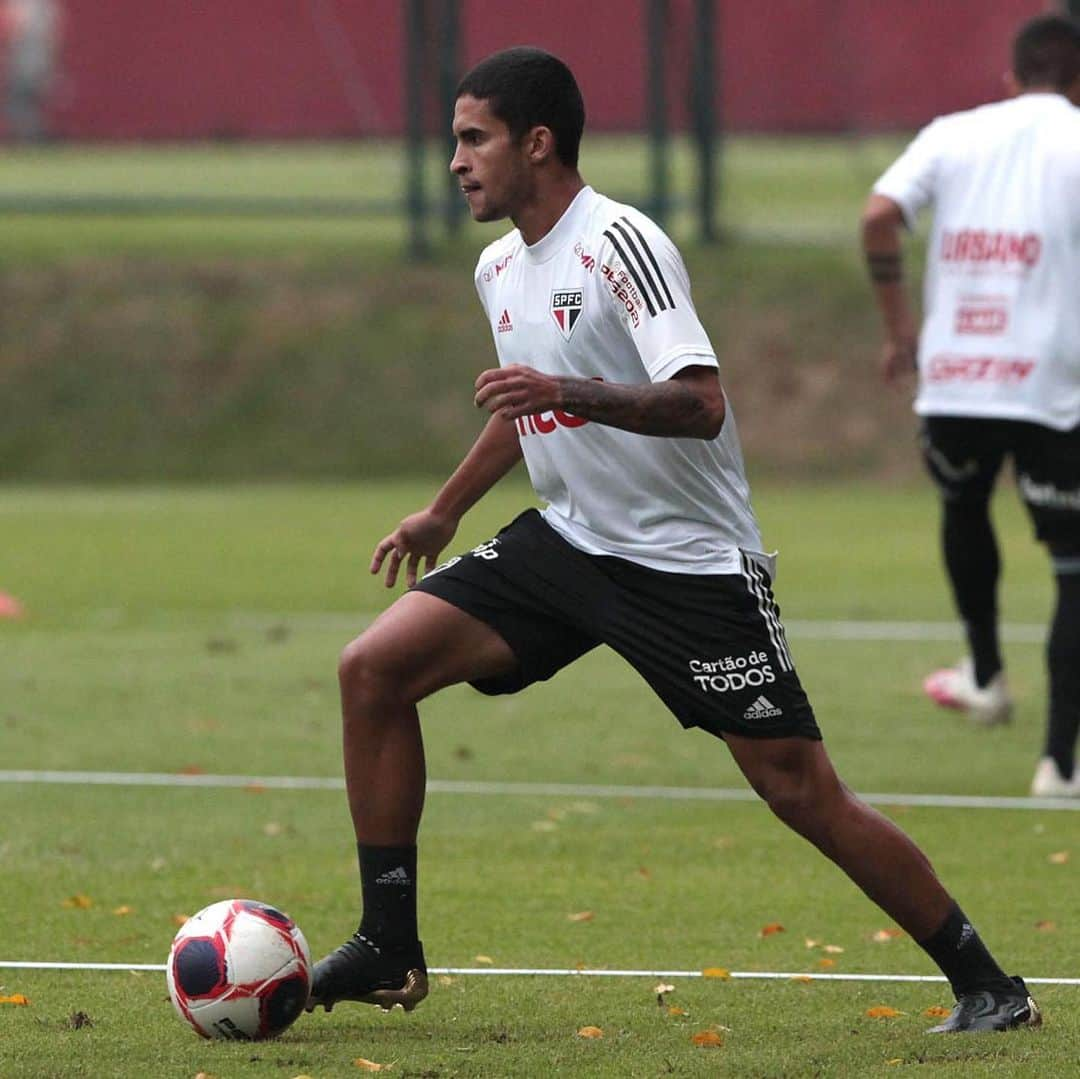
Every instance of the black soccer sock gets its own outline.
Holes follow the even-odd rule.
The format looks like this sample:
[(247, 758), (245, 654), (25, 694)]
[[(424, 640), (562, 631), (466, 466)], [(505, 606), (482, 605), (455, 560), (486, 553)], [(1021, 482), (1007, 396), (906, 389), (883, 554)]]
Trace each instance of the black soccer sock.
[(1073, 773), (1077, 740), (1080, 733), (1080, 557), (1067, 558), (1055, 555), (1054, 562), (1057, 587), (1057, 601), (1047, 647), (1047, 660), (1049, 676), (1049, 711), (1045, 755), (1054, 759), (1063, 777), (1069, 780)]
[(927, 940), (918, 942), (946, 976), (957, 998), (968, 992), (987, 989), (994, 990), (1014, 988), (1012, 981), (997, 964), (958, 905), (954, 903), (941, 928)]
[(963, 621), (973, 662), (976, 686), (984, 687), (1002, 669), (997, 618), (997, 589), (1001, 566), (999, 552), (989, 512), (989, 501), (947, 500), (943, 503), (942, 542), (943, 554), (957, 609)]
[(363, 904), (363, 913), (359, 932), (380, 947), (393, 948), (415, 942), (418, 938), (417, 913), (417, 846), (378, 846), (357, 844)]

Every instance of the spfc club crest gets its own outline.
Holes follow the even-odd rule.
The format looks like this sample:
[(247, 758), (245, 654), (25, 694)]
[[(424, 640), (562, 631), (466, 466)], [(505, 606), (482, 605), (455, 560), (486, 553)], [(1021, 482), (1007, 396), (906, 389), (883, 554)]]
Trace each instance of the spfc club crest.
[(553, 291), (551, 305), (551, 314), (563, 337), (569, 340), (582, 312), (583, 302), (583, 293), (581, 289), (561, 289)]

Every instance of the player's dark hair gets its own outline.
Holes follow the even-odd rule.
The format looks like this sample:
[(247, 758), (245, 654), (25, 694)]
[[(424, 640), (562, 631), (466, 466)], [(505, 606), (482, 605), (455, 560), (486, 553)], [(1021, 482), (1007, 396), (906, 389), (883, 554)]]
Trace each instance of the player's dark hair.
[(574, 76), (564, 62), (541, 49), (529, 47), (514, 47), (489, 55), (463, 77), (457, 88), (456, 97), (468, 95), (487, 102), (492, 114), (507, 125), (512, 136), (517, 140), (535, 126), (549, 127), (555, 138), (556, 155), (565, 166), (576, 168), (585, 117), (584, 103)]
[(1066, 91), (1080, 76), (1080, 20), (1069, 16), (1051, 14), (1032, 18), (1021, 27), (1013, 41), (1013, 73), (1022, 87), (1038, 86), (1051, 87), (1058, 91)]

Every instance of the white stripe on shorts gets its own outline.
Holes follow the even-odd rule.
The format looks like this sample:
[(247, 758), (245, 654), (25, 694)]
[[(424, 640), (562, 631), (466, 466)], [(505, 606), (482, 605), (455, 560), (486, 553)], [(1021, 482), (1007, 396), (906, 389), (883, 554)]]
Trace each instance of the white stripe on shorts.
[(770, 597), (761, 568), (743, 552), (741, 558), (743, 573), (749, 591), (756, 599), (759, 612), (765, 624), (778, 659), (781, 670), (790, 671), (795, 668), (786, 641), (784, 632), (775, 603)]

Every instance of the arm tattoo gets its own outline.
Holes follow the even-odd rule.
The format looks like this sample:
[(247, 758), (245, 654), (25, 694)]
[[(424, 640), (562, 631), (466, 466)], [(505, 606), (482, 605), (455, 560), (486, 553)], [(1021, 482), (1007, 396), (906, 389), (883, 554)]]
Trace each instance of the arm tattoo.
[(870, 278), (876, 284), (892, 283), (899, 282), (902, 278), (902, 263), (900, 253), (868, 253), (866, 257)]
[(693, 390), (676, 380), (638, 385), (614, 384), (579, 378), (561, 378), (562, 408), (576, 416), (643, 435), (674, 437), (700, 437), (701, 427), (708, 421), (706, 405)]

